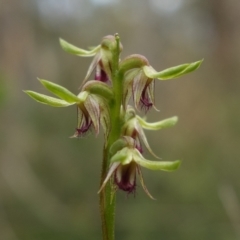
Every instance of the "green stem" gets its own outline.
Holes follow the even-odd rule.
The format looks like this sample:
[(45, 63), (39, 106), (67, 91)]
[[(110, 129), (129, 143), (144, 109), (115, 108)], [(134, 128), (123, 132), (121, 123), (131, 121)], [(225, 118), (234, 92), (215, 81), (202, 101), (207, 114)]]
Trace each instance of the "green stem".
[[(122, 80), (123, 82), (122, 76), (119, 72), (119, 56), (120, 52), (119, 43), (119, 38), (117, 34), (115, 35), (116, 43), (116, 48), (112, 51), (113, 56), (112, 61), (112, 81), (113, 87), (114, 99), (110, 106), (110, 112), (111, 130), (108, 137), (107, 144), (104, 148), (103, 155), (102, 169), (101, 178), (101, 185), (104, 180), (107, 174), (109, 168), (110, 162), (109, 150), (111, 146), (116, 140), (120, 138), (121, 134), (121, 129), (122, 121), (120, 115), (122, 99)], [(110, 180), (108, 183), (100, 194), (100, 210), (101, 214), (102, 226), (103, 240), (114, 240), (115, 226), (115, 206), (116, 198), (114, 182), (113, 184)]]

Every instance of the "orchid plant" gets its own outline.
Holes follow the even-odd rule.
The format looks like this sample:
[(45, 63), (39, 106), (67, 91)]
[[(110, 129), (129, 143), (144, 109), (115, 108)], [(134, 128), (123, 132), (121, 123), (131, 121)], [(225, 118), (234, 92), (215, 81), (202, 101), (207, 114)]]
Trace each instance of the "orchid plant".
[[(142, 167), (152, 170), (159, 170), (171, 172), (177, 169), (180, 165), (180, 161), (153, 161), (145, 159), (143, 155), (143, 144), (150, 153), (156, 158), (158, 158), (151, 149), (145, 135), (144, 130), (158, 130), (173, 126), (178, 122), (177, 116), (153, 123), (147, 122), (144, 117), (139, 116), (137, 113), (142, 112), (147, 113), (149, 109), (153, 108), (157, 110), (154, 104), (154, 90), (155, 80), (166, 80), (176, 78), (196, 70), (201, 64), (203, 60), (177, 66), (158, 72), (151, 66), (149, 62), (144, 56), (137, 54), (131, 55), (121, 61), (120, 54), (123, 48), (117, 33), (113, 36), (106, 36), (97, 47), (86, 50), (77, 47), (60, 38), (60, 45), (65, 51), (71, 54), (83, 57), (93, 57), (85, 78), (80, 88), (80, 93), (76, 95), (60, 85), (39, 78), (41, 84), (58, 98), (48, 96), (29, 90), (25, 92), (32, 98), (38, 102), (54, 107), (65, 107), (76, 105), (78, 114), (78, 122), (75, 132), (72, 137), (77, 138), (84, 136), (86, 132), (92, 129), (98, 135), (101, 125), (104, 133), (104, 141), (100, 188), (98, 192), (100, 200), (100, 209), (102, 225), (103, 240), (114, 240), (114, 226), (116, 191), (121, 190), (127, 193), (135, 193), (136, 189), (136, 177), (138, 176), (143, 189), (150, 198), (154, 199), (148, 190), (144, 182), (141, 170)], [(132, 96), (134, 106), (130, 106), (129, 102)], [(90, 76), (94, 76), (94, 80), (89, 80)]]

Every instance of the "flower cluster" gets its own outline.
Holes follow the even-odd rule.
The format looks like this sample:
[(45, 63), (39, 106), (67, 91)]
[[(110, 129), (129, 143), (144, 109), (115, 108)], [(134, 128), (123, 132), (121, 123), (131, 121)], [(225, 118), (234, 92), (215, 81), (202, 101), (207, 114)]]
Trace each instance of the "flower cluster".
[[(60, 85), (50, 82), (46, 80), (40, 79), (41, 84), (59, 98), (55, 98), (31, 91), (24, 91), (31, 97), (38, 102), (55, 107), (64, 107), (76, 104), (78, 113), (78, 123), (73, 137), (82, 137), (92, 128), (97, 135), (101, 125), (105, 136), (105, 148), (108, 152), (108, 170), (103, 178), (99, 192), (102, 192), (109, 180), (118, 188), (128, 193), (134, 193), (136, 188), (136, 176), (138, 175), (142, 186), (147, 195), (152, 198), (144, 183), (141, 171), (141, 167), (153, 170), (173, 171), (179, 167), (181, 161), (152, 161), (148, 160), (143, 157), (143, 144), (154, 157), (158, 158), (153, 152), (148, 143), (144, 130), (158, 130), (176, 125), (177, 120), (177, 116), (153, 123), (149, 123), (143, 118), (136, 114), (136, 111), (145, 113), (152, 108), (156, 109), (154, 102), (154, 86), (156, 80), (166, 80), (176, 78), (193, 71), (199, 67), (202, 61), (184, 64), (158, 72), (150, 65), (148, 60), (144, 56), (136, 54), (131, 55), (121, 61), (119, 55), (123, 48), (119, 40), (118, 36), (105, 36), (99, 46), (87, 50), (81, 49), (61, 39), (60, 43), (63, 49), (67, 52), (78, 56), (87, 57), (94, 57), (80, 88), (80, 93), (76, 95)], [(131, 96), (134, 103), (134, 107), (130, 106), (129, 103)], [(117, 127), (121, 130), (116, 133), (113, 129)], [(116, 127), (116, 118), (119, 120)], [(93, 79), (89, 79), (93, 74)]]

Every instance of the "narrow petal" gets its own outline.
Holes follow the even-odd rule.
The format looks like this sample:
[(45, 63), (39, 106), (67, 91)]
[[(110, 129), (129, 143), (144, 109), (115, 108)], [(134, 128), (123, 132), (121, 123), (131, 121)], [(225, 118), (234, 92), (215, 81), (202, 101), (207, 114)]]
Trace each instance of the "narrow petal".
[(150, 193), (147, 188), (144, 182), (144, 181), (141, 169), (138, 165), (137, 167), (138, 175), (139, 175), (139, 179), (144, 191), (145, 191), (145, 192), (151, 199), (156, 200)]
[(102, 53), (98, 52), (93, 59), (89, 67), (86, 75), (81, 85), (82, 86), (83, 86), (90, 76), (93, 71), (96, 67), (101, 58), (101, 54)]
[(89, 95), (84, 104), (93, 123), (94, 128), (97, 136), (98, 132), (99, 134), (99, 128), (100, 114), (100, 110), (99, 105), (97, 100), (93, 95)]
[(147, 78), (144, 74), (143, 75), (141, 71), (134, 79), (133, 84), (133, 93), (135, 108), (139, 110), (140, 100), (142, 96), (144, 88), (146, 87), (147, 82)]
[(107, 140), (109, 133), (109, 132), (111, 128), (111, 123), (110, 121), (108, 109), (107, 110), (106, 106), (101, 106), (100, 122), (104, 132), (105, 144), (107, 144)]
[(23, 91), (36, 101), (40, 103), (48, 105), (54, 107), (65, 107), (75, 104), (73, 103), (69, 103), (63, 100), (55, 98), (42, 94), (32, 91), (28, 90), (27, 91)]
[(103, 48), (99, 51), (101, 51), (101, 60), (103, 68), (103, 69), (109, 78), (110, 80), (111, 78), (112, 72), (110, 60), (113, 57), (109, 54), (111, 54), (108, 50), (104, 50)]
[(156, 108), (155, 103), (155, 99), (154, 94), (155, 96), (154, 92), (155, 88), (155, 79), (153, 79), (149, 85), (147, 89), (147, 93), (150, 101), (152, 103), (152, 107), (157, 111), (159, 112), (160, 110)]
[(105, 186), (115, 170), (116, 170), (120, 163), (119, 162), (115, 162), (113, 163), (112, 163), (110, 167), (106, 177), (103, 182), (98, 192), (98, 194), (100, 193)]
[(158, 130), (174, 126), (177, 122), (178, 121), (178, 117), (176, 116), (166, 119), (163, 120), (158, 122), (150, 123), (146, 122), (144, 119), (139, 116), (137, 116), (137, 118), (140, 124), (144, 129), (151, 130)]
[(136, 117), (134, 120), (135, 122), (136, 120), (135, 127), (138, 132), (140, 140), (141, 139), (148, 150), (153, 156), (159, 159), (159, 158), (152, 150), (148, 142), (145, 134), (142, 128), (137, 119)]
[(123, 94), (123, 107), (125, 111), (127, 108), (127, 106), (131, 96), (132, 96), (133, 92), (133, 83), (134, 77), (136, 77), (138, 75), (139, 71), (139, 69), (133, 69), (135, 70), (128, 71), (125, 75)]

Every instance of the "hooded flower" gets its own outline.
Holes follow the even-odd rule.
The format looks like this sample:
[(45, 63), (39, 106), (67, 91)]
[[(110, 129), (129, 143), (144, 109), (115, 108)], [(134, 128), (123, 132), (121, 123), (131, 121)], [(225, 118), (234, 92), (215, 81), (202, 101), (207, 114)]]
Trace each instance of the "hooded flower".
[(94, 94), (92, 94), (86, 91), (82, 91), (78, 96), (82, 101), (81, 102), (77, 104), (78, 120), (76, 131), (72, 137), (80, 137), (84, 136), (87, 132), (93, 128), (96, 134), (97, 135), (98, 135), (100, 127), (100, 123), (101, 124), (104, 130), (105, 138), (107, 138), (109, 130), (108, 126), (110, 123), (108, 109), (105, 104), (103, 99), (98, 96)]
[(134, 105), (136, 109), (141, 110), (145, 110), (146, 113), (151, 107), (154, 107), (154, 79), (146, 76), (143, 70), (143, 66), (148, 66), (149, 64), (148, 60), (143, 56), (134, 54), (123, 60), (120, 66), (125, 73), (125, 81), (123, 95), (123, 105), (126, 110), (126, 108), (128, 103), (131, 96), (133, 96)]
[(166, 80), (176, 78), (193, 71), (197, 69), (200, 65), (202, 61), (198, 61), (193, 63), (189, 63), (166, 69), (160, 72), (158, 72), (150, 65), (148, 61), (144, 56), (137, 54), (133, 54), (128, 57), (120, 62), (120, 72), (125, 75), (125, 81), (123, 95), (123, 105), (125, 110), (132, 94), (134, 103), (136, 109), (140, 110), (144, 110), (146, 112), (153, 107), (157, 110), (154, 104), (154, 93), (155, 79), (162, 80)]
[(117, 187), (122, 190), (128, 193), (134, 193), (136, 188), (136, 176), (138, 175), (142, 186), (147, 195), (151, 198), (154, 199), (149, 192), (144, 183), (143, 177), (141, 171), (141, 167), (144, 167), (148, 169), (153, 170), (173, 171), (177, 169), (180, 165), (180, 161), (169, 162), (163, 161), (152, 161), (145, 159), (137, 149), (129, 147), (124, 147), (115, 154), (111, 159), (111, 164), (108, 172), (99, 191), (100, 193), (112, 176), (113, 176), (114, 182)]
[(89, 131), (91, 127), (93, 127), (97, 135), (99, 133), (99, 129), (100, 113), (100, 106), (98, 101), (95, 96), (85, 91), (84, 91), (80, 93), (78, 97), (82, 100), (81, 102), (77, 104), (78, 120), (78, 122), (75, 134), (74, 133), (73, 137), (80, 137), (84, 135), (87, 131)]
[(125, 107), (128, 103), (130, 97), (132, 94), (134, 103), (136, 109), (140, 110), (144, 110), (146, 112), (153, 107), (156, 109), (154, 105), (154, 87), (155, 83), (154, 79), (148, 78), (144, 73), (142, 69), (136, 69), (129, 71), (126, 75), (126, 83), (124, 87), (124, 105)]
[(25, 91), (28, 95), (37, 101), (41, 103), (56, 107), (65, 107), (70, 106), (76, 104), (77, 106), (78, 118), (78, 122), (76, 131), (72, 137), (80, 137), (85, 135), (92, 127), (97, 135), (99, 132), (100, 124), (103, 126), (105, 138), (108, 136), (110, 122), (109, 115), (108, 107), (106, 103), (106, 98), (111, 99), (112, 92), (110, 88), (105, 84), (101, 82), (95, 81), (90, 81), (83, 86), (83, 90), (77, 96), (65, 88), (57, 84), (44, 80), (39, 81), (51, 92), (61, 98), (60, 99), (51, 97), (49, 96), (31, 91)]
[[(94, 56), (93, 60), (90, 65), (87, 72), (86, 76), (82, 84), (84, 84), (88, 79), (94, 70), (95, 70), (95, 75), (94, 79), (100, 81), (104, 82), (108, 82), (111, 81), (112, 61), (112, 52), (115, 47), (116, 49), (116, 40), (115, 36), (109, 35), (104, 37), (100, 45), (88, 51), (80, 48), (78, 48), (69, 43), (62, 39), (60, 39), (60, 43), (62, 47), (66, 52), (79, 56), (86, 57), (90, 57)], [(122, 50), (122, 46), (120, 43), (120, 51)]]

